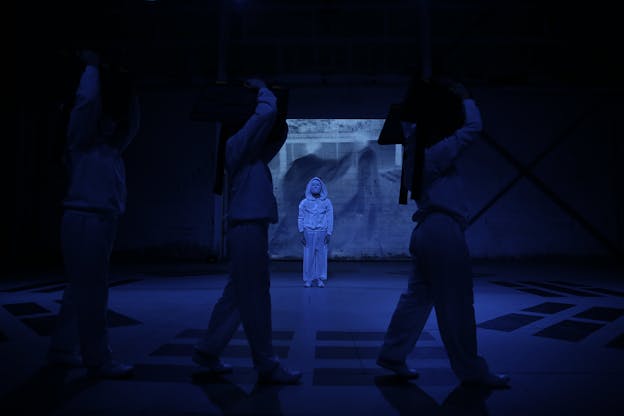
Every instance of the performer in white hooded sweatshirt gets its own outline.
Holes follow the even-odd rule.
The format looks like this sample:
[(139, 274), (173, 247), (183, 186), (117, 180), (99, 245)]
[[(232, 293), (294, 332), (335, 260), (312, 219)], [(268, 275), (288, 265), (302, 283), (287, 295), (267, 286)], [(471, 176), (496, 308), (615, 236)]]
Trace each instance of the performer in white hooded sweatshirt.
[(298, 229), (302, 236), (302, 243), (304, 247), (303, 262), (303, 278), (305, 287), (311, 287), (312, 283), (316, 281), (318, 287), (324, 287), (324, 283), (327, 279), (327, 262), (328, 246), (333, 230), (333, 207), (328, 195), (326, 186), (320, 178), (314, 177), (307, 183), (305, 197), (299, 204), (298, 223)]

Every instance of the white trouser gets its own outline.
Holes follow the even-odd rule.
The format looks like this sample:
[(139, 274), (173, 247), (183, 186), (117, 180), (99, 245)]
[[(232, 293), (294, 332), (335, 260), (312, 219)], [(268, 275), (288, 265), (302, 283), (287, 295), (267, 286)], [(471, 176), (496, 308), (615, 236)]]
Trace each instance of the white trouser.
[(469, 380), (482, 378), (489, 371), (486, 361), (478, 355), (475, 318), (473, 303), (473, 289), (471, 263), (463, 231), (457, 221), (447, 215), (434, 213), (428, 216), (412, 233), (410, 245), (413, 266), (408, 283), (407, 291), (401, 295), (388, 327), (380, 354), (381, 358), (393, 361), (404, 362), (414, 347), (433, 308), (435, 309), (439, 331), (448, 355), (452, 369), (460, 380)]
[(325, 229), (319, 230), (314, 230), (304, 229), (304, 236), (306, 243), (304, 247), (303, 260), (303, 280), (307, 282), (311, 282), (316, 279), (325, 280), (327, 279), (327, 246), (325, 239), (327, 232)]
[(51, 338), (51, 349), (58, 352), (77, 352), (79, 345), (85, 366), (100, 366), (111, 360), (111, 352), (109, 347), (107, 327), (109, 261), (117, 229), (117, 217), (112, 215), (103, 215), (69, 210), (64, 213), (61, 230), (61, 241), (64, 264), (68, 285), (65, 290), (55, 332)]
[(230, 275), (222, 294), (213, 309), (209, 320), (207, 332), (196, 344), (196, 349), (218, 357), (229, 343), (241, 323), (250, 347), (255, 368), (261, 372), (272, 370), (279, 362), (272, 345), (272, 319), (270, 289), (270, 261), (268, 251), (268, 223), (251, 221), (229, 225), (227, 237), (227, 245), (230, 258)]

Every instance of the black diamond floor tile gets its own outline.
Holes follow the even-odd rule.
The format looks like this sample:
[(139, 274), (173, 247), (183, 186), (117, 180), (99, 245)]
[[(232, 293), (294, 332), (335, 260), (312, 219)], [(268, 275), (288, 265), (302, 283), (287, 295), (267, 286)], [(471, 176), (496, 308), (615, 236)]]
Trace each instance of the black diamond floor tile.
[(50, 312), (49, 310), (36, 303), (32, 302), (26, 302), (22, 303), (4, 304), (3, 307), (10, 313), (14, 316), (32, 315), (33, 314), (46, 313)]
[(604, 326), (603, 324), (597, 324), (571, 320), (565, 320), (556, 324), (546, 328), (534, 334), (536, 336), (576, 342), (581, 341), (591, 334)]
[(539, 320), (543, 317), (532, 315), (512, 313), (510, 314), (504, 315), (478, 324), (478, 327), (482, 328), (508, 332), (510, 332)]
[(555, 314), (567, 309), (571, 308), (575, 306), (574, 304), (553, 302), (546, 302), (535, 306), (527, 308), (522, 309), (523, 311), (536, 313), (549, 314)]

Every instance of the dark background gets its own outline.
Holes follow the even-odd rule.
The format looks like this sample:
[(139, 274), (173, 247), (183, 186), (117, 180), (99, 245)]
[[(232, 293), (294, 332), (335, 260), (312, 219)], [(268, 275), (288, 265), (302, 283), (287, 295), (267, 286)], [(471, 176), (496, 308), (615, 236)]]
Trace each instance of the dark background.
[(384, 118), (390, 104), (400, 99), (412, 68), (423, 68), (462, 80), (479, 99), (491, 144), (480, 154), (487, 167), (479, 171), (471, 213), (481, 215), (468, 239), (475, 258), (548, 258), (553, 257), (621, 259), (624, 246), (624, 213), (622, 177), (622, 64), (616, 55), (621, 49), (621, 21), (610, 2), (578, 4), (538, 1), (256, 0), (225, 1), (175, 0), (111, 1), (17, 2), (13, 6), (14, 32), (10, 35), (15, 73), (6, 78), (13, 96), (3, 161), (8, 168), (3, 229), (4, 264), (17, 267), (59, 265), (58, 226), (65, 179), (61, 162), (64, 119), (80, 71), (75, 62), (75, 48), (94, 45), (121, 59), (137, 78), (143, 111), (142, 131), (126, 153), (129, 193), (128, 210), (121, 223), (113, 261), (192, 259), (217, 262), (223, 255), (220, 233), (220, 202), (213, 194), (216, 125), (191, 120), (190, 111), (202, 88), (216, 80), (232, 80), (256, 73), (290, 88), (290, 118)]

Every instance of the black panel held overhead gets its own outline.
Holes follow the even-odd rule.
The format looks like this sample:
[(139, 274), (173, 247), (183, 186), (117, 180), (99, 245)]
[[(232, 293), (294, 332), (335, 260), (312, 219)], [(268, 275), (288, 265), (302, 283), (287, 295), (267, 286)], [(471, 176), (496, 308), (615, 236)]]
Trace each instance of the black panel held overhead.
[[(214, 194), (223, 195), (223, 181), (225, 150), (225, 144), (228, 138), (238, 131), (253, 114), (257, 103), (257, 90), (246, 87), (242, 81), (218, 81), (213, 84), (205, 86), (201, 90), (199, 96), (193, 105), (190, 116), (192, 121), (217, 122), (221, 124), (217, 154), (215, 181), (213, 190)], [(276, 129), (285, 123), (287, 117), (289, 89), (279, 86), (272, 85), (268, 86), (277, 98), (278, 122), (275, 123)], [(269, 135), (274, 136), (277, 132), (272, 131)]]

